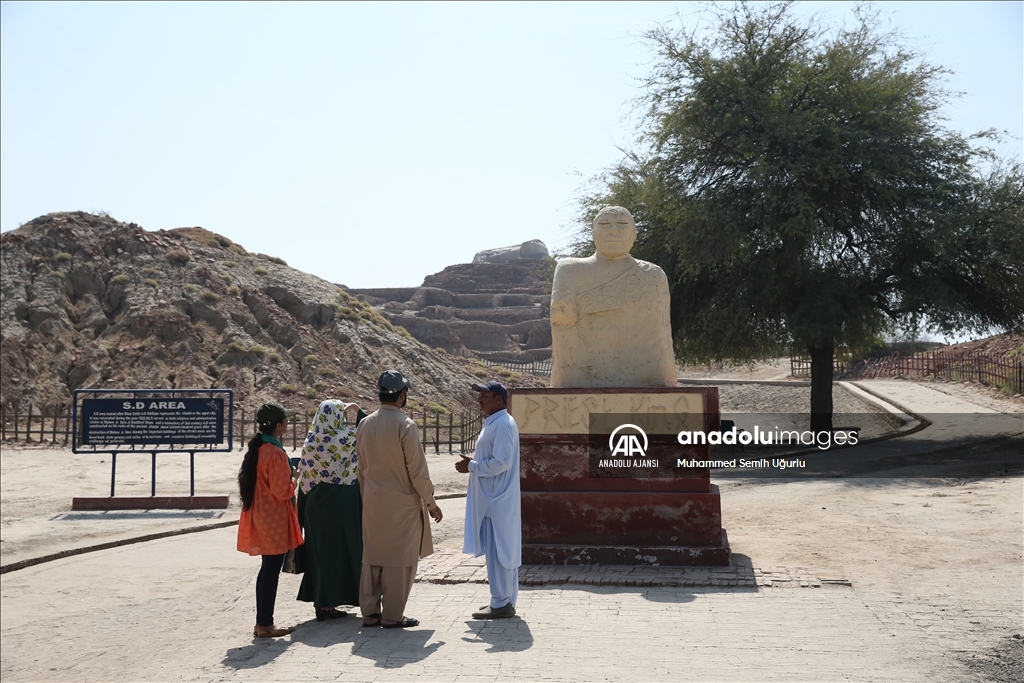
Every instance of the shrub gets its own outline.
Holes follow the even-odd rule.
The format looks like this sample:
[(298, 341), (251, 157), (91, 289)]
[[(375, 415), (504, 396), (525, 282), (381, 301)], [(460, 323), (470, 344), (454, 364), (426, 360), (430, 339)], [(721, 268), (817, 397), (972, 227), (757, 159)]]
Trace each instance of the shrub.
[(183, 288), (186, 292), (190, 293), (194, 293), (199, 291), (199, 287), (193, 284), (186, 284)]
[(143, 273), (146, 277), (150, 278), (154, 278), (160, 273), (156, 269), (151, 267), (143, 268)]
[(237, 342), (233, 341), (227, 345), (227, 349), (232, 352), (237, 353), (244, 353), (246, 350), (244, 346)]
[(262, 358), (266, 355), (266, 350), (264, 346), (258, 345), (253, 345), (248, 351)]
[(324, 367), (317, 370), (317, 374), (323, 376), (332, 378), (337, 376), (337, 371), (332, 368), (328, 367)]
[(280, 258), (267, 255), (265, 254), (257, 253), (253, 255), (258, 259), (266, 260), (279, 265), (287, 266), (287, 262)]
[(240, 245), (236, 243), (233, 243), (225, 249), (243, 256), (247, 256), (248, 252)]
[(319, 361), (319, 357), (315, 354), (309, 354), (304, 357), (304, 363), (315, 363)]
[(485, 368), (481, 367), (476, 367), (471, 370), (472, 374), (482, 379), (487, 378), (489, 374)]
[(200, 296), (203, 300), (209, 303), (215, 303), (220, 300), (220, 296), (214, 292), (209, 290), (204, 290)]
[(431, 412), (443, 415), (449, 414), (449, 410), (443, 406), (435, 402), (427, 402), (426, 407)]
[(50, 272), (50, 276), (59, 279), (64, 279), (65, 277), (64, 273), (58, 270), (54, 270)]
[(268, 356), (268, 358), (271, 362), (276, 363), (280, 362), (281, 358), (280, 354), (279, 354), (275, 352), (271, 352)]
[(493, 369), (495, 373), (504, 378), (508, 378), (514, 373), (510, 370), (502, 366), (495, 366)]
[(285, 383), (278, 386), (278, 392), (286, 394), (293, 394), (298, 391), (298, 387), (292, 384)]
[(225, 284), (229, 284), (233, 281), (231, 275), (227, 274), (221, 274), (220, 278)]
[(256, 266), (258, 267), (254, 268), (253, 272), (258, 275), (266, 275), (270, 272), (267, 269), (261, 266)]
[(72, 254), (65, 252), (58, 252), (55, 256), (56, 261), (62, 263), (70, 261), (72, 258)]
[(342, 317), (349, 320), (356, 320), (357, 316), (351, 308), (347, 307), (340, 307), (336, 312)]
[(158, 287), (158, 282), (154, 279), (150, 278), (146, 278), (143, 282), (144, 282), (144, 284), (151, 287), (155, 289)]
[(395, 331), (402, 336), (408, 339), (413, 339), (412, 334), (405, 328), (401, 326), (394, 326)]
[(307, 398), (313, 399), (317, 397), (318, 393), (316, 389), (312, 388), (309, 388), (302, 394)]
[(183, 265), (192, 260), (191, 256), (185, 249), (177, 248), (166, 252), (165, 256), (168, 260), (179, 265)]
[(234, 261), (226, 260), (227, 261), (222, 261), (222, 265), (228, 268), (233, 268), (237, 265)]
[(240, 290), (237, 286), (233, 285), (228, 289), (229, 293), (236, 296), (240, 294)]
[(322, 381), (317, 381), (312, 384), (313, 388), (318, 390), (322, 390), (326, 389), (329, 385), (326, 383)]
[(123, 285), (129, 283), (131, 279), (128, 275), (124, 274), (120, 274), (112, 278), (112, 283), (116, 285)]

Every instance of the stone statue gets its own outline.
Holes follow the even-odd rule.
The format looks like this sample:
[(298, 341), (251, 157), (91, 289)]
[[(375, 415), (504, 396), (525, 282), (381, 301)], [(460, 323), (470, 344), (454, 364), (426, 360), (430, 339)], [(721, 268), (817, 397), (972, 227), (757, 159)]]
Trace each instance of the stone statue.
[(630, 213), (623, 207), (606, 207), (598, 213), (593, 225), (593, 239), (597, 252), (588, 258), (567, 258), (559, 261), (554, 272), (550, 315), (552, 334), (553, 363), (551, 387), (677, 387), (677, 375), (670, 329), (668, 284), (666, 275), (657, 265), (632, 258), (629, 253), (636, 238), (636, 226)]

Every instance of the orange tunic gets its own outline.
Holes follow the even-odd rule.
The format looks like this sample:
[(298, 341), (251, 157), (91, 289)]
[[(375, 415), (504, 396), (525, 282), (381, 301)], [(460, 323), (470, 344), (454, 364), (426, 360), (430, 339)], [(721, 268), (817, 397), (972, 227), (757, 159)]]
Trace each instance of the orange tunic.
[(241, 512), (237, 540), (237, 549), (250, 555), (280, 555), (304, 543), (295, 507), (292, 501), (295, 492), (288, 457), (284, 451), (271, 443), (263, 443), (258, 450), (257, 476), (252, 507)]

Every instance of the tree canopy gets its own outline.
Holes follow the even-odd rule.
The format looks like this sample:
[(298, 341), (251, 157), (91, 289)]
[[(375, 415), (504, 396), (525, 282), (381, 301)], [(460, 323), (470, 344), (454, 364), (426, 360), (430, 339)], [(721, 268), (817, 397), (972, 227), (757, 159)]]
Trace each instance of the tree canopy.
[(672, 324), (677, 356), (685, 361), (762, 358), (795, 350), (808, 352), (812, 361), (812, 428), (831, 428), (833, 359), (837, 349), (858, 350), (897, 326), (924, 320), (935, 331), (1024, 329), (1024, 173), (1019, 162), (1001, 162), (982, 144), (991, 131), (970, 137), (945, 129), (940, 107), (951, 97), (942, 84), (946, 72), (900, 44), (900, 36), (881, 31), (876, 16), (861, 7), (855, 26), (832, 28), (793, 16), (790, 3), (748, 5), (712, 7), (711, 29), (703, 31), (659, 27), (645, 34), (658, 54), (639, 101), (643, 115), (637, 149), (599, 179), (596, 190), (583, 199), (587, 218), (604, 204), (619, 204), (633, 212), (639, 231), (633, 255), (659, 264), (668, 274), (672, 296)]

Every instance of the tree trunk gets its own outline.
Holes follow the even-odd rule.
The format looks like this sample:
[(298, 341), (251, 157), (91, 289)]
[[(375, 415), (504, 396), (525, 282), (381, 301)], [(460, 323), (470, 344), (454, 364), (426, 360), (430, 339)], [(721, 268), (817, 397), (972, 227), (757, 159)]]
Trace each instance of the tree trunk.
[(833, 406), (832, 391), (834, 344), (830, 339), (827, 344), (809, 348), (811, 359), (811, 418), (810, 427), (812, 431), (831, 430), (833, 425), (832, 420)]

